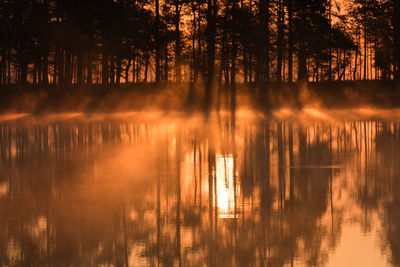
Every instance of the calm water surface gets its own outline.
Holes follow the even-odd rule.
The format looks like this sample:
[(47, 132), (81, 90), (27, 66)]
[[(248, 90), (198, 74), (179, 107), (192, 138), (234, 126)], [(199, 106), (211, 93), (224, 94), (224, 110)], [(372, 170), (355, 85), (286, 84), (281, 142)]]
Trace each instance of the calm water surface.
[(207, 121), (202, 115), (163, 114), (154, 112), (105, 115), (62, 114), (37, 117), (25, 114), (0, 116), (0, 266), (400, 266), (400, 120), (398, 111), (356, 110), (325, 111), (308, 109), (301, 112), (286, 110), (277, 111), (267, 117), (249, 112), (239, 112), (234, 120), (229, 114), (210, 115)]

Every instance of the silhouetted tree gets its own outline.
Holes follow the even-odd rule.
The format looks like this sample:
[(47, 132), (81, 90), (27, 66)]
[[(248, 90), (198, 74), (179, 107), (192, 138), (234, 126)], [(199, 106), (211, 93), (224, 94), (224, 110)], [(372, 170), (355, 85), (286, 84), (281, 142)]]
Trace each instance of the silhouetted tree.
[(313, 81), (360, 79), (398, 79), (400, 71), (399, 3), (394, 0), (346, 0), (352, 4), (350, 10), (345, 10), (330, 0), (226, 0), (222, 1), (194, 0), (174, 0), (149, 2), (144, 0), (129, 1), (125, 0), (82, 1), (50, 0), (9, 0), (0, 2), (0, 84), (7, 84), (80, 84), (98, 82), (106, 84), (171, 81), (180, 82), (197, 82), (201, 73), (205, 84), (205, 101), (210, 102), (213, 95), (212, 88), (218, 85), (230, 90), (218, 91), (219, 98), (223, 92), (230, 95), (230, 102), (234, 106), (235, 83), (241, 82), (248, 83), (257, 82), (259, 88), (271, 81), (307, 81), (311, 76)]

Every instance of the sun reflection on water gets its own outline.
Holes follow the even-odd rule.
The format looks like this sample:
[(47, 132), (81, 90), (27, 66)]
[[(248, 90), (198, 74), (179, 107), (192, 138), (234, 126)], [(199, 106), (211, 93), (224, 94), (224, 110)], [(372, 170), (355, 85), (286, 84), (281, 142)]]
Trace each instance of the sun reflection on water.
[[(217, 201), (218, 213), (220, 218), (233, 218), (235, 215), (235, 198), (239, 198), (239, 187), (237, 184), (235, 187), (234, 170), (234, 158), (232, 154), (226, 155), (216, 155), (216, 162), (217, 196)], [(236, 195), (234, 194), (236, 189)]]
[[(92, 119), (76, 114), (61, 120), (56, 115), (36, 124), (37, 120), (20, 119), (0, 124), (0, 266), (34, 266), (35, 258), (41, 259), (41, 263), (54, 262), (71, 266), (241, 266), (245, 263), (255, 267), (255, 262), (267, 263), (272, 266), (323, 266), (345, 266), (349, 256), (381, 266), (383, 261), (396, 260), (398, 240), (399, 227), (398, 206), (400, 143), (400, 124), (394, 119), (381, 120), (358, 116), (362, 112), (375, 116), (379, 111), (318, 110), (310, 109), (300, 112), (284, 109), (272, 114), (272, 118), (251, 118), (251, 112), (240, 114), (233, 127), (228, 117), (221, 117), (220, 121), (211, 116), (208, 122), (199, 117), (182, 118), (179, 114), (165, 116), (155, 113), (139, 120), (140, 114), (118, 114), (112, 119), (97, 115)], [(363, 251), (371, 251), (364, 259)]]

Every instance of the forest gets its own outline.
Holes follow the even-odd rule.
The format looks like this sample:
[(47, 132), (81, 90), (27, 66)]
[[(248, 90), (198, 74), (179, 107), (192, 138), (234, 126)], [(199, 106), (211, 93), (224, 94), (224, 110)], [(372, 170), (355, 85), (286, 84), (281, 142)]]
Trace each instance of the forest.
[(235, 90), (235, 84), (260, 85), (305, 82), (376, 80), (397, 80), (400, 76), (400, 3), (395, 0), (177, 0), (132, 1), (124, 0), (2, 0), (0, 6), (0, 86), (34, 84), (41, 86), (53, 85), (92, 84), (112, 85), (127, 84), (188, 84), (204, 83), (204, 100), (209, 102), (213, 94), (213, 87)]

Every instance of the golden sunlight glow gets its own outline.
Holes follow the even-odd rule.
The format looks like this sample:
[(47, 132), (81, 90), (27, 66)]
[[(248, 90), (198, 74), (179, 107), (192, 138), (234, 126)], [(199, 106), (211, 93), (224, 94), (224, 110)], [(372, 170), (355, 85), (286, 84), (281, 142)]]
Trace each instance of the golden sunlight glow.
[(21, 114), (8, 114), (0, 115), (0, 122), (11, 120), (13, 120), (29, 116), (29, 114), (27, 113), (23, 113)]
[[(217, 155), (216, 161), (217, 197), (216, 201), (218, 209), (219, 217), (224, 218), (230, 218), (234, 217), (235, 205), (235, 192), (233, 171), (234, 167), (234, 163), (233, 154), (227, 155)], [(239, 192), (238, 188), (236, 188), (236, 192)], [(236, 194), (236, 198), (239, 196)]]
[(6, 196), (8, 194), (9, 188), (9, 183), (7, 182), (3, 182), (1, 183), (0, 184), (0, 197), (2, 196)]
[(321, 110), (317, 109), (309, 108), (305, 108), (307, 109), (303, 109), (304, 112), (318, 119), (327, 119), (329, 118), (327, 114), (323, 113)]

